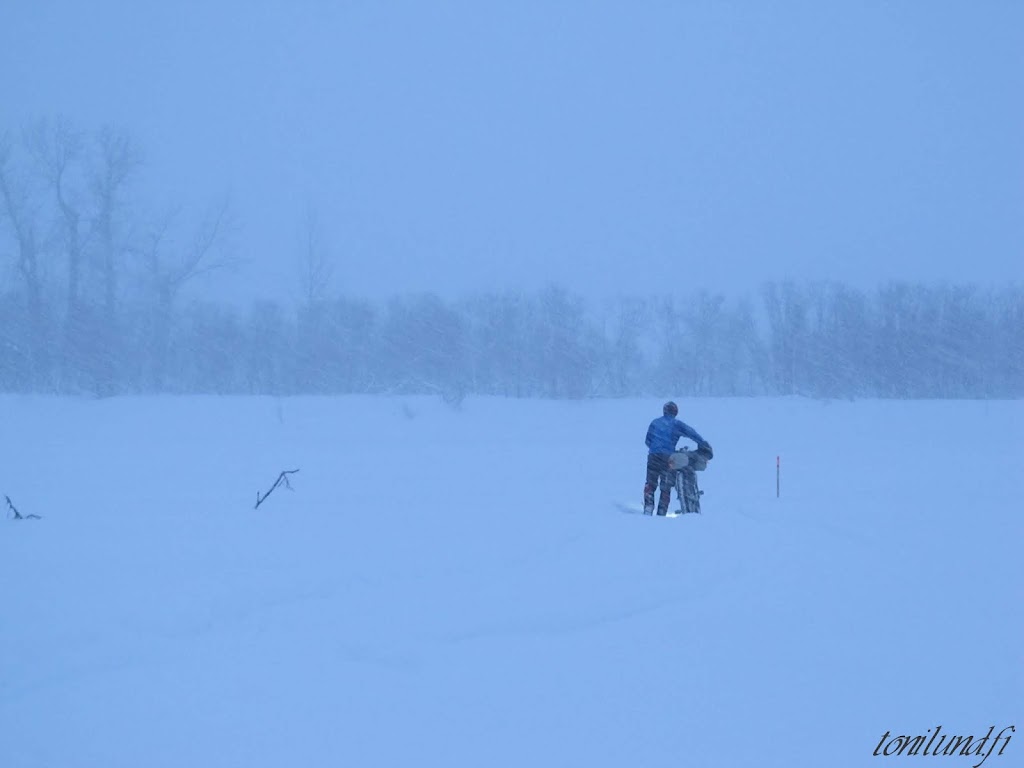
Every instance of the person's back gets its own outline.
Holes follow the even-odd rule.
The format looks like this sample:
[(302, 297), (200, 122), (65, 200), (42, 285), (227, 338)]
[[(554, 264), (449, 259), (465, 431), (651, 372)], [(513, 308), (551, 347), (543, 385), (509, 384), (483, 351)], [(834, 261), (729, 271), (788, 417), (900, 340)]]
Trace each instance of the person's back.
[(697, 431), (677, 418), (678, 408), (675, 403), (670, 401), (663, 406), (663, 416), (652, 420), (648, 428), (645, 442), (649, 450), (647, 465), (647, 476), (644, 491), (644, 510), (646, 514), (652, 514), (654, 509), (654, 494), (660, 483), (661, 491), (658, 506), (658, 515), (664, 516), (667, 512), (671, 491), (675, 479), (670, 464), (671, 455), (675, 450), (680, 437), (686, 437), (695, 442), (699, 448), (711, 453), (710, 445)]
[(671, 415), (667, 414), (655, 419), (649, 425), (646, 441), (650, 454), (670, 454), (675, 452), (677, 443), (681, 437), (687, 437), (700, 445), (705, 442), (701, 436), (688, 425)]

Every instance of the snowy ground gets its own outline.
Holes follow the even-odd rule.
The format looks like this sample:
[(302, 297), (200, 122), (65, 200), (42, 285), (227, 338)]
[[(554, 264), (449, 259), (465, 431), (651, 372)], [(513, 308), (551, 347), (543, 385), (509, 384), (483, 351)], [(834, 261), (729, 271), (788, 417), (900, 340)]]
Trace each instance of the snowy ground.
[[(871, 756), (883, 732), (917, 734), (933, 728), (981, 736), (991, 725), (1024, 727), (1024, 558), (1020, 557), (1024, 490), (1024, 402), (824, 402), (755, 399), (683, 401), (681, 416), (711, 440), (717, 456), (701, 477), (705, 514), (666, 520), (620, 514), (614, 501), (640, 502), (647, 422), (660, 413), (660, 401), (543, 402), (469, 399), (458, 413), (433, 399), (121, 399), (106, 401), (0, 397), (0, 492), (42, 520), (0, 520), (0, 764), (3, 768), (350, 766), (877, 766), (906, 760)], [(293, 492), (278, 490), (255, 512), (255, 497), (284, 469), (296, 469)], [(988, 767), (1024, 764), (1022, 732)], [(782, 496), (775, 499), (775, 455), (782, 456)], [(973, 765), (978, 758), (950, 757), (942, 765)]]

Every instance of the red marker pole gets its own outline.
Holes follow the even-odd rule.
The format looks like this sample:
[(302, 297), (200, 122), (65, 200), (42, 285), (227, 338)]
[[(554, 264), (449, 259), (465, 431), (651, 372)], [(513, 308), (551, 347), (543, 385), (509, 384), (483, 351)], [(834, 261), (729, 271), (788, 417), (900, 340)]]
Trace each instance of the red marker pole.
[(776, 469), (777, 469), (776, 478), (776, 492), (777, 498), (779, 498), (780, 488), (780, 458), (777, 454)]

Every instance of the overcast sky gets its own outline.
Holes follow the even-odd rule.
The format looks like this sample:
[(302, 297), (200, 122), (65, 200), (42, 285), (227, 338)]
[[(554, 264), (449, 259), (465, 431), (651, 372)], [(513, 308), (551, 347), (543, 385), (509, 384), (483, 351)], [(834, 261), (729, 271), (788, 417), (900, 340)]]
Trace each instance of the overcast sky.
[(146, 153), (139, 200), (201, 207), (229, 190), (240, 226), (236, 244), (250, 266), (215, 285), (241, 297), (293, 294), (303, 211), (315, 207), (337, 264), (337, 288), (377, 297), (420, 288), (453, 295), (480, 288), (535, 287), (557, 281), (589, 294), (685, 292), (692, 287), (743, 291), (771, 278), (841, 279), (867, 286), (891, 278), (1000, 281), (1024, 279), (1024, 1), (884, 2), (481, 2), (189, 2), (0, 0), (0, 131), (42, 116), (65, 115), (85, 128), (111, 122), (129, 131)]

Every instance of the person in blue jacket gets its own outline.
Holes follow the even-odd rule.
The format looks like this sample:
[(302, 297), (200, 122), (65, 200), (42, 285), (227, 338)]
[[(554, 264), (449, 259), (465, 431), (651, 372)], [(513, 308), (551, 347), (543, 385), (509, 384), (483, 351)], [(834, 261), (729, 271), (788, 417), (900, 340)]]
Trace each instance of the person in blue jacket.
[(663, 416), (652, 421), (648, 428), (645, 442), (649, 450), (647, 462), (646, 483), (644, 489), (644, 514), (653, 514), (655, 501), (655, 492), (660, 484), (660, 494), (657, 514), (662, 517), (667, 514), (672, 489), (675, 483), (675, 474), (670, 465), (671, 454), (676, 451), (676, 444), (681, 437), (686, 437), (697, 443), (698, 449), (710, 459), (713, 454), (710, 444), (694, 429), (677, 418), (678, 408), (674, 402), (668, 401), (663, 407)]

